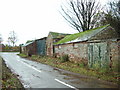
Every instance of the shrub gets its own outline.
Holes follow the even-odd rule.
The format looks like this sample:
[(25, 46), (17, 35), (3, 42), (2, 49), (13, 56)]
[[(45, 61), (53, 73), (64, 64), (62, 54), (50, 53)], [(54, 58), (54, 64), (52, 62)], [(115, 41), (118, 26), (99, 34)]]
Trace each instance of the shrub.
[(61, 56), (61, 60), (63, 61), (60, 62), (65, 62), (69, 61), (69, 57), (66, 53), (65, 55)]
[(85, 67), (84, 63), (79, 63), (79, 65), (81, 68)]

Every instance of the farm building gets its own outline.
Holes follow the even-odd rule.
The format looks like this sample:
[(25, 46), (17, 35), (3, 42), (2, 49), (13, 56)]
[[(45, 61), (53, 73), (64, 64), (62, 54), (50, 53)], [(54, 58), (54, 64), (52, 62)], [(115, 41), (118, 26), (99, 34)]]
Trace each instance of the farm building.
[(90, 66), (88, 67), (93, 67), (94, 65), (98, 65), (100, 67), (104, 67), (109, 66), (111, 68), (116, 68), (118, 65), (118, 60), (120, 53), (120, 38), (117, 33), (116, 33), (114, 29), (112, 29), (109, 25), (105, 25), (107, 26), (104, 26), (83, 32), (70, 35), (67, 36), (62, 39), (56, 43), (54, 43), (55, 52), (54, 52), (57, 57), (59, 57), (65, 55), (65, 54), (68, 55), (70, 60), (76, 62), (83, 62), (86, 66), (86, 64)]
[(27, 55), (33, 55), (37, 54), (36, 51), (36, 45), (35, 41), (31, 41), (33, 42), (30, 42), (24, 45), (23, 44), (21, 48), (22, 50), (21, 49), (22, 53), (26, 54)]
[(28, 43), (24, 45), (22, 45), (21, 50), (21, 52), (27, 55), (46, 55), (46, 37), (40, 39), (34, 40), (33, 41)]
[(49, 56), (53, 56), (54, 50), (53, 43), (57, 42), (62, 39), (67, 35), (71, 35), (69, 34), (60, 33), (54, 32), (49, 32), (46, 42), (46, 54)]

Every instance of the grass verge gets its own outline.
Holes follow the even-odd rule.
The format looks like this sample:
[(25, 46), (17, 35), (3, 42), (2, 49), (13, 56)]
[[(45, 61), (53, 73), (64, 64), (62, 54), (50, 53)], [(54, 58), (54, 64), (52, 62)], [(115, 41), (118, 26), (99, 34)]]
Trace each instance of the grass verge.
[[(7, 67), (5, 63), (0, 56), (0, 67), (2, 68), (1, 72), (0, 72), (2, 76), (1, 76), (0, 80), (2, 83), (2, 89), (3, 89), (7, 88), (5, 89), (16, 88), (20, 88), (24, 90), (24, 88), (20, 81), (18, 79), (16, 75), (12, 73), (8, 67)], [(2, 78), (2, 79), (1, 80), (1, 78)]]
[(70, 61), (62, 62), (62, 60), (57, 58), (52, 57), (42, 56), (33, 55), (30, 57), (27, 56), (23, 54), (19, 54), (19, 56), (27, 58), (31, 60), (36, 61), (41, 63), (50, 65), (54, 67), (60, 68), (66, 70), (76, 73), (82, 74), (83, 75), (95, 77), (99, 79), (104, 80), (118, 84), (120, 84), (119, 80), (120, 78), (120, 73), (111, 71), (112, 70), (100, 69), (91, 69), (86, 66), (85, 68), (82, 64), (78, 63), (75, 63)]

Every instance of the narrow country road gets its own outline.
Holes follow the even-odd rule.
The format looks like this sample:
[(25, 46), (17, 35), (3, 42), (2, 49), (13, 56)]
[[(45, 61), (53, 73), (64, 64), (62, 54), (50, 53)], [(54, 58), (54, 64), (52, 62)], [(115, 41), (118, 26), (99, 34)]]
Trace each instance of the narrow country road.
[(32, 61), (22, 58), (21, 58), (17, 55), (16, 54), (18, 53), (7, 53), (3, 52), (5, 53), (0, 53), (0, 55), (5, 61), (7, 65), (12, 71), (13, 72), (18, 75), (18, 77), (26, 89), (27, 88), (67, 88), (71, 89), (84, 88), (113, 88), (117, 86), (112, 84), (104, 83), (98, 80), (92, 79), (90, 79), (84, 76), (71, 73), (67, 71), (62, 70), (54, 68), (48, 65), (47, 65)]

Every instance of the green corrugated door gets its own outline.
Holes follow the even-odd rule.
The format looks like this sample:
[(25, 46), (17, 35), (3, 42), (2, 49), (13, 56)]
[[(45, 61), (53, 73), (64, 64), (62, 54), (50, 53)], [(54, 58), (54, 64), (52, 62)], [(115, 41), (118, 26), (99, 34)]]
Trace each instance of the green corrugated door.
[(89, 43), (88, 48), (88, 59), (89, 59), (88, 63), (90, 67), (96, 66), (99, 67), (104, 67), (108, 66), (109, 62), (109, 54), (107, 48), (108, 50), (107, 46), (108, 48), (107, 43), (103, 42), (105, 43)]
[(37, 54), (40, 55), (45, 55), (46, 51), (45, 53), (46, 44), (45, 46), (45, 40), (38, 40), (37, 43)]
[(89, 57), (88, 63), (91, 68), (93, 64), (93, 45), (89, 45), (88, 48), (88, 59)]

